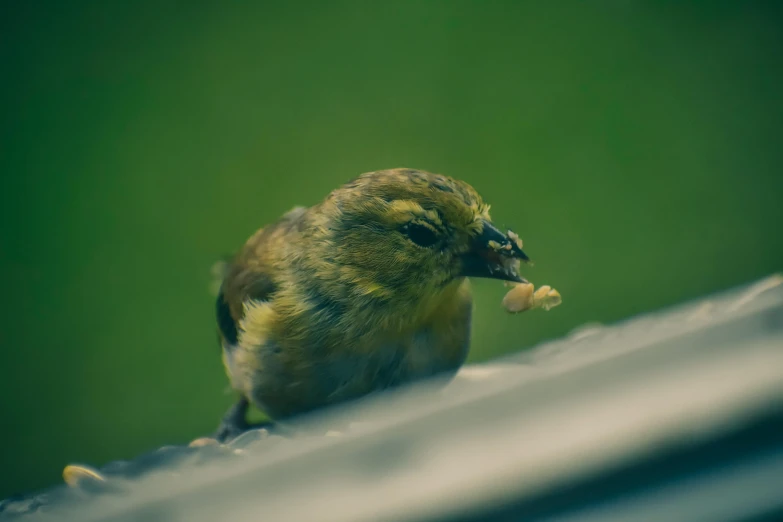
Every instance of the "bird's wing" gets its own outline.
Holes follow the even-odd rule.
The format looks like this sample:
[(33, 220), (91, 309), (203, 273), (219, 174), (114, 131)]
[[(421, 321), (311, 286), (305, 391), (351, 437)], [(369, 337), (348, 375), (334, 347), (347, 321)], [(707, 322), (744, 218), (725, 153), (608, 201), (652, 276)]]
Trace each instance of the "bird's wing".
[(224, 344), (234, 346), (239, 342), (241, 334), (261, 327), (258, 323), (262, 309), (269, 308), (268, 304), (277, 288), (273, 275), (275, 271), (275, 261), (279, 256), (275, 249), (280, 249), (287, 236), (303, 216), (307, 208), (303, 207), (295, 207), (282, 216), (277, 222), (257, 231), (248, 241), (241, 252), (230, 262), (224, 265), (222, 280), (216, 301), (216, 314), (219, 331)]
[(256, 305), (269, 301), (276, 288), (271, 278), (262, 272), (258, 272), (250, 267), (233, 265), (224, 281), (216, 300), (216, 317), (221, 336), (228, 345), (236, 345), (239, 337), (239, 326), (246, 313), (247, 303), (256, 303)]

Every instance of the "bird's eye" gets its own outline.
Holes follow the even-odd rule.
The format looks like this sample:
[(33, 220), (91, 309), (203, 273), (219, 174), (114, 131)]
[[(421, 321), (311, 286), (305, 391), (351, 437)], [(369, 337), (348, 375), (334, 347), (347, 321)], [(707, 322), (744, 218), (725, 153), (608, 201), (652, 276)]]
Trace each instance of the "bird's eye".
[(409, 239), (418, 245), (424, 247), (429, 247), (435, 244), (438, 239), (436, 232), (427, 226), (420, 224), (412, 223), (403, 228)]

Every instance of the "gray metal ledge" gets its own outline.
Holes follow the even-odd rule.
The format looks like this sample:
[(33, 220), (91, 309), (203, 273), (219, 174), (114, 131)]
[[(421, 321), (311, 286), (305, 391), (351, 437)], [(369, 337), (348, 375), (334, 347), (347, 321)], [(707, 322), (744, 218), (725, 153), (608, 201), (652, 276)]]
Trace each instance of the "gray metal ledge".
[(616, 325), (583, 327), (568, 337), (492, 363), (466, 367), (451, 383), (428, 382), (317, 415), (281, 428), (283, 434), (251, 432), (228, 447), (164, 448), (135, 462), (110, 465), (101, 471), (109, 480), (80, 488), (57, 488), (23, 500), (6, 501), (1, 517), (48, 521), (302, 521), (503, 520), (626, 521), (758, 520), (783, 515), (783, 277), (776, 275), (752, 284), (661, 312), (644, 315)]

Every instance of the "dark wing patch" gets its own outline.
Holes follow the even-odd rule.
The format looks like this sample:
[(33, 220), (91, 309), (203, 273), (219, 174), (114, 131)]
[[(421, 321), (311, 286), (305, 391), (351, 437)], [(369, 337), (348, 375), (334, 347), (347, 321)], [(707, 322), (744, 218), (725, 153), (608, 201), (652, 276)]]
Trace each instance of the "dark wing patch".
[(216, 300), (216, 316), (219, 329), (223, 337), (229, 344), (234, 345), (238, 342), (238, 331), (236, 323), (231, 315), (230, 308), (224, 297), (222, 290)]
[(216, 300), (216, 316), (218, 327), (222, 336), (229, 345), (237, 345), (239, 334), (237, 323), (241, 317), (243, 304), (246, 300), (267, 301), (271, 300), (277, 288), (273, 281), (264, 275), (257, 272), (239, 269), (239, 271), (229, 271), (228, 275), (223, 284)]
[(238, 341), (240, 331), (238, 325), (244, 311), (244, 304), (247, 300), (262, 301), (271, 301), (277, 290), (277, 285), (267, 272), (270, 261), (258, 247), (275, 243), (279, 237), (301, 224), (307, 211), (305, 207), (294, 207), (277, 222), (256, 232), (248, 241), (241, 252), (224, 270), (221, 286), (216, 302), (216, 317), (220, 334), (228, 345), (235, 345)]

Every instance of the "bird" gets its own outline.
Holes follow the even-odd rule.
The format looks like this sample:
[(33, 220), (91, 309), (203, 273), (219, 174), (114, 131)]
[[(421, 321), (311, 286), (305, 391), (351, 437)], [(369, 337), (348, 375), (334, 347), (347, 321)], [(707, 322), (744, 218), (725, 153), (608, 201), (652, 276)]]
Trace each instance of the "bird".
[(225, 414), (214, 437), (223, 442), (248, 430), (247, 412), (252, 404), (276, 422), (433, 376), (453, 377), (467, 358), (470, 342), (473, 304), (469, 278), (488, 278), (517, 283), (528, 283), (519, 273), (520, 262), (530, 262), (516, 233), (500, 231), (490, 219), (490, 207), (470, 184), (447, 176), (405, 167), (363, 173), (342, 185), (313, 207), (295, 207), (275, 222), (256, 231), (223, 267), (216, 303), (216, 319), (223, 364), (238, 399)]

